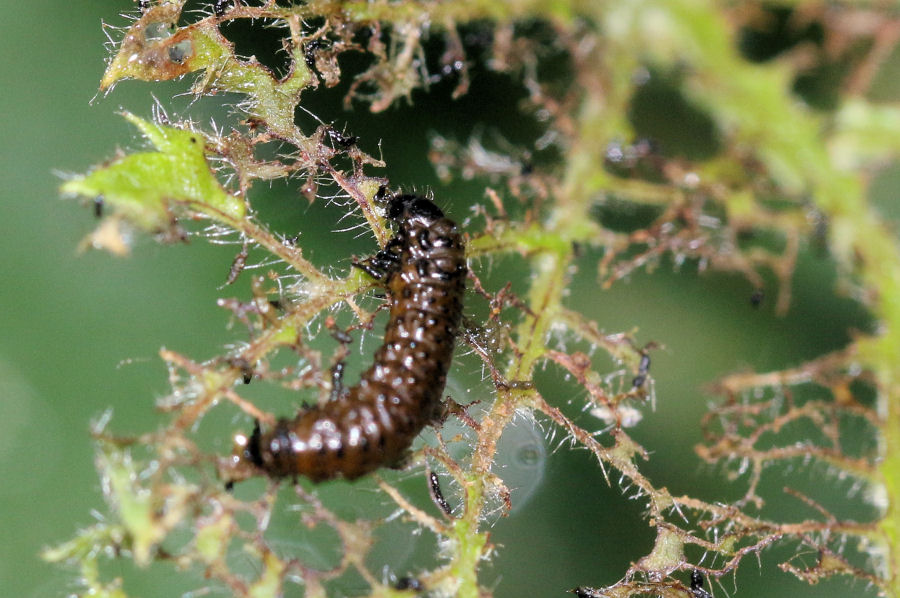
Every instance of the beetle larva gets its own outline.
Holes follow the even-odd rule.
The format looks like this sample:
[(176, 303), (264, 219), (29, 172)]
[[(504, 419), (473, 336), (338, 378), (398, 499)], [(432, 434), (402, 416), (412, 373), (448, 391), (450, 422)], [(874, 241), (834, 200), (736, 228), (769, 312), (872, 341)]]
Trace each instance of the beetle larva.
[(383, 343), (374, 354), (374, 361), (357, 384), (325, 405), (302, 409), (293, 419), (283, 418), (264, 433), (257, 424), (251, 436), (237, 435), (233, 455), (220, 468), (229, 485), (250, 476), (264, 474), (274, 478), (305, 476), (316, 482), (339, 477), (353, 479), (400, 460), (420, 431), (439, 415), (441, 400), (460, 322), (467, 269), (463, 241), (455, 223), (447, 218), (431, 200), (413, 195), (396, 195), (389, 200), (387, 215), (397, 226), (397, 231), (381, 251), (364, 262), (355, 265), (385, 284), (390, 294), (390, 310)]

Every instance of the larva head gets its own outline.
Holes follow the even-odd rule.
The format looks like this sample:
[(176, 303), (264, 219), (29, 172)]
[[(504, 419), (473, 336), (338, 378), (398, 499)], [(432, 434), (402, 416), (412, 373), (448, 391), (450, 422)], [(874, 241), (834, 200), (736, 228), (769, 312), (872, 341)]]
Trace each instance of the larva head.
[(219, 460), (218, 467), (219, 478), (225, 482), (226, 489), (230, 489), (235, 483), (262, 473), (260, 466), (262, 462), (259, 449), (261, 433), (258, 420), (251, 435), (239, 434), (235, 435), (232, 453), (229, 457)]
[(411, 195), (395, 195), (390, 199), (387, 210), (387, 217), (393, 221), (402, 222), (414, 219), (420, 220), (428, 224), (436, 221), (444, 217), (443, 212), (430, 200), (421, 196)]

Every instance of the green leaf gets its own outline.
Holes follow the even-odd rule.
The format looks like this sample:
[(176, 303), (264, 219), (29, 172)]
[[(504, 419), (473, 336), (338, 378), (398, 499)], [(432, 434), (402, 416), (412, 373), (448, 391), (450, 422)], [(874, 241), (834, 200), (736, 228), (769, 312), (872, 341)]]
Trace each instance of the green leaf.
[(111, 208), (116, 215), (140, 229), (153, 233), (161, 233), (169, 239), (180, 237), (176, 224), (177, 216), (187, 212), (197, 212), (223, 223), (232, 224), (244, 216), (246, 209), (242, 199), (227, 192), (219, 183), (206, 160), (205, 137), (198, 132), (146, 121), (126, 111), (123, 116), (140, 129), (156, 150), (131, 154), (117, 158), (85, 175), (76, 177), (66, 182), (61, 188), (62, 192), (102, 200), (104, 208)]

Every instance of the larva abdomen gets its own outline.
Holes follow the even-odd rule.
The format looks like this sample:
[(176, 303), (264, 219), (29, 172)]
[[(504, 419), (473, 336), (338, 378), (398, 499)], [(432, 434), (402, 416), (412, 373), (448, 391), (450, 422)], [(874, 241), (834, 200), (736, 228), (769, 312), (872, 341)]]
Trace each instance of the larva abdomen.
[(221, 475), (231, 483), (253, 475), (265, 474), (276, 478), (302, 475), (317, 482), (342, 476), (350, 480), (400, 460), (420, 431), (437, 416), (461, 316), (466, 270), (463, 241), (455, 225), (429, 199), (401, 194), (391, 199), (387, 215), (398, 224), (398, 231), (381, 252), (359, 266), (384, 282), (390, 293), (390, 311), (383, 344), (376, 351), (373, 364), (361, 375), (360, 382), (340, 397), (324, 405), (302, 410), (293, 419), (283, 418), (264, 434), (257, 428), (250, 437), (238, 436), (232, 457), (222, 467)]

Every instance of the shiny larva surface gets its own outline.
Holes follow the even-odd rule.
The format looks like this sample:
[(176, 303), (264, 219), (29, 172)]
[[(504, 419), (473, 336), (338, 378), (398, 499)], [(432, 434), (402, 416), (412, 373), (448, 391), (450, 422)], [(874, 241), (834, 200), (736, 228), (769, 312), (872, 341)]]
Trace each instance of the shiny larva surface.
[(373, 364), (361, 376), (360, 381), (341, 396), (321, 406), (301, 410), (294, 418), (282, 418), (268, 431), (255, 430), (251, 436), (237, 436), (233, 455), (220, 468), (220, 475), (230, 483), (258, 474), (277, 478), (303, 475), (316, 482), (339, 477), (353, 479), (399, 461), (421, 430), (439, 415), (442, 396), (460, 322), (466, 273), (463, 241), (455, 223), (446, 217), (432, 201), (418, 196), (401, 195), (391, 198), (387, 216), (397, 224), (397, 232), (379, 253), (357, 266), (383, 282), (390, 293), (390, 310), (383, 343), (376, 351)]

